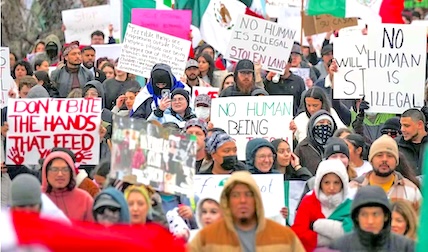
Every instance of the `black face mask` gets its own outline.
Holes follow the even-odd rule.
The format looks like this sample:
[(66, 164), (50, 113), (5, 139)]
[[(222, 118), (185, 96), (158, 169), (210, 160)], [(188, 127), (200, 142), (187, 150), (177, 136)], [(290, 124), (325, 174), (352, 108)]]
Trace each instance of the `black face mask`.
[(237, 163), (238, 162), (237, 155), (233, 155), (231, 156), (227, 156), (223, 157), (223, 164), (222, 162), (221, 167), (225, 170), (233, 170)]

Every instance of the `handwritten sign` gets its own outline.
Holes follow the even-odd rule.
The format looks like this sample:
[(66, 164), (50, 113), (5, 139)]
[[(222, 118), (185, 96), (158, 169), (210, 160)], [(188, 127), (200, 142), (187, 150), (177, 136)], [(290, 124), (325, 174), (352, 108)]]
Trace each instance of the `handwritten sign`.
[(247, 142), (254, 138), (264, 138), (270, 141), (276, 138), (292, 139), (292, 132), (283, 126), (288, 125), (293, 118), (293, 96), (258, 96), (256, 97), (225, 97), (212, 100), (211, 114), (211, 121), (215, 127), (220, 127), (236, 140), (239, 160), (245, 160), (245, 151)]
[(84, 44), (91, 45), (91, 35), (94, 31), (99, 30), (105, 33), (105, 42), (108, 43), (108, 27), (111, 23), (114, 29), (113, 34), (115, 38), (120, 38), (120, 20), (117, 15), (111, 15), (118, 10), (113, 10), (109, 5), (101, 5), (101, 6), (81, 8), (75, 9), (66, 10), (62, 11), (62, 21), (66, 29), (64, 32), (66, 44), (76, 40), (80, 42), (80, 44)]
[(339, 29), (358, 25), (357, 18), (342, 18), (334, 17), (330, 15), (326, 15), (310, 16), (303, 14), (303, 26), (306, 36), (312, 35)]
[(38, 164), (39, 158), (45, 158), (53, 147), (60, 147), (67, 148), (75, 153), (77, 163), (92, 165), (98, 164), (99, 160), (99, 146), (100, 141), (99, 130), (101, 119), (101, 110), (102, 108), (101, 99), (82, 99), (84, 98), (70, 99), (39, 98), (41, 99), (9, 99), (8, 106), (8, 118), (9, 130), (7, 136), (7, 149), (6, 153), (7, 157), (6, 162), (12, 165), (19, 165), (23, 164), (30, 165)]
[(310, 69), (308, 68), (290, 68), (290, 71), (294, 74), (302, 78), (304, 81), (310, 78)]
[(122, 44), (106, 44), (104, 45), (92, 45), (92, 46), (96, 51), (96, 56), (95, 63), (99, 58), (106, 57), (112, 60), (113, 62), (120, 57), (122, 46)]
[[(281, 208), (285, 206), (284, 193), (284, 189), (283, 174), (260, 174), (258, 175), (252, 175), (256, 182), (259, 188), (263, 202), (265, 217), (272, 219), (283, 225), (286, 223), (280, 213)], [(199, 196), (199, 198), (203, 198), (210, 197), (220, 201), (221, 193), (227, 180), (231, 175), (195, 175), (194, 180), (194, 187), (195, 195)]]
[(219, 88), (213, 87), (202, 87), (196, 86), (192, 88), (192, 97), (195, 98), (201, 94), (205, 94), (209, 96), (213, 99), (218, 97), (219, 93)]
[(112, 166), (111, 176), (122, 180), (124, 176), (136, 176), (137, 182), (152, 186), (155, 190), (173, 194), (181, 194), (189, 196), (193, 196), (193, 177), (195, 173), (196, 151), (196, 137), (191, 135), (179, 134), (173, 134), (168, 130), (150, 123), (144, 120), (135, 120), (130, 118), (114, 116), (113, 120), (112, 151)]
[(138, 8), (136, 9), (132, 9), (131, 19), (131, 23), (146, 28), (180, 38), (187, 40), (189, 40), (190, 29), (191, 19), (191, 10), (166, 10), (146, 9), (142, 9)]
[(283, 26), (273, 22), (245, 15), (240, 15), (234, 27), (230, 41), (226, 51), (225, 58), (236, 61), (243, 59), (248, 59), (254, 62), (260, 62), (262, 66), (262, 69), (282, 74), (288, 61), (293, 43), (296, 38), (296, 29)]
[(367, 36), (362, 35), (361, 32), (352, 36), (337, 37), (333, 45), (334, 47), (334, 54), (339, 67), (338, 72), (334, 74), (334, 99), (361, 99), (364, 95), (364, 84), (367, 79), (368, 72), (367, 65)]
[(164, 63), (170, 66), (174, 75), (178, 77), (183, 74), (189, 53), (190, 41), (175, 37), (135, 25), (131, 24), (128, 24), (117, 69), (143, 77), (150, 78), (150, 73), (154, 65), (158, 63)]
[(380, 113), (393, 113), (400, 114), (410, 108), (421, 108), (424, 104), (424, 89), (426, 65), (426, 27), (420, 26), (389, 24), (381, 24), (370, 26), (368, 34), (368, 47), (367, 66), (370, 70), (365, 87), (365, 95), (366, 99), (370, 104), (370, 111)]
[(9, 49), (8, 47), (0, 47), (0, 73), (1, 79), (0, 77), (1, 95), (0, 108), (3, 108), (7, 103), (9, 90), (14, 87), (15, 84), (10, 74), (11, 72), (10, 66)]

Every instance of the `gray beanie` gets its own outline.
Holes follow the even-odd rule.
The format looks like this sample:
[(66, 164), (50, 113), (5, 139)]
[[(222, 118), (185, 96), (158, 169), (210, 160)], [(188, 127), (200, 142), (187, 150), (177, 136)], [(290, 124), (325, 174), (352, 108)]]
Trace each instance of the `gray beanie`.
[(39, 181), (35, 176), (28, 174), (20, 174), (13, 179), (11, 185), (11, 207), (20, 206), (24, 206), (41, 204), (41, 185)]
[(28, 93), (27, 98), (49, 98), (50, 96), (46, 89), (44, 87), (40, 85), (36, 85), (30, 89)]

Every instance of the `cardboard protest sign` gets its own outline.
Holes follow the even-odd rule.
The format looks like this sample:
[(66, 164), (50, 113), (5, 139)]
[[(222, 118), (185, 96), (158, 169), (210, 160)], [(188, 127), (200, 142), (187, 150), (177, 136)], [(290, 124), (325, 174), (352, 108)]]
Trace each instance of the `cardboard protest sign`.
[(146, 9), (137, 8), (132, 10), (131, 19), (131, 23), (146, 28), (180, 38), (187, 40), (191, 39), (190, 38), (191, 10), (168, 10)]
[(62, 11), (62, 21), (67, 30), (64, 31), (65, 41), (67, 43), (78, 40), (81, 44), (91, 45), (91, 34), (97, 30), (104, 32), (105, 36), (105, 42), (108, 43), (108, 26), (112, 23), (114, 30), (113, 34), (114, 38), (120, 38), (120, 20), (117, 15), (110, 15), (118, 10), (114, 10), (108, 5), (101, 5), (99, 6), (82, 8), (66, 10)]
[(368, 33), (368, 46), (367, 67), (370, 69), (367, 81), (364, 86), (366, 99), (370, 104), (370, 111), (380, 113), (391, 113), (400, 114), (410, 108), (420, 108), (424, 105), (426, 61), (426, 27), (420, 26), (389, 24), (379, 24), (370, 26)]
[(334, 47), (334, 56), (339, 67), (337, 72), (334, 75), (334, 99), (361, 99), (364, 95), (364, 84), (367, 79), (367, 36), (362, 35), (361, 32), (352, 36), (337, 37), (333, 45)]
[[(284, 225), (286, 220), (280, 215), (280, 210), (285, 206), (284, 193), (284, 189), (283, 174), (261, 174), (257, 175), (253, 174), (252, 176), (255, 180), (260, 190), (265, 214), (266, 217)], [(227, 180), (231, 175), (195, 175), (194, 180), (194, 187), (195, 195), (201, 199), (209, 197), (220, 201), (221, 193)]]
[(310, 68), (290, 68), (290, 71), (294, 74), (302, 78), (304, 81), (310, 78)]
[(211, 121), (215, 127), (220, 127), (236, 140), (239, 160), (245, 160), (245, 151), (247, 142), (254, 138), (264, 138), (270, 141), (276, 138), (280, 138), (292, 140), (292, 132), (283, 125), (288, 125), (293, 118), (293, 96), (260, 96), (252, 97), (224, 97), (212, 100), (211, 113)]
[(8, 106), (8, 118), (9, 130), (7, 136), (6, 164), (17, 165), (37, 165), (40, 158), (45, 158), (53, 147), (60, 147), (67, 148), (74, 152), (76, 156), (76, 162), (81, 164), (96, 165), (99, 161), (100, 137), (99, 129), (101, 122), (101, 112), (102, 108), (101, 99), (94, 99), (72, 98), (65, 99), (59, 98), (41, 98), (37, 99), (9, 99)]
[(10, 74), (11, 72), (10, 66), (9, 49), (8, 47), (0, 47), (0, 81), (1, 93), (0, 108), (2, 108), (7, 105), (8, 97), (8, 93), (10, 89), (14, 88), (15, 84), (15, 83)]
[(190, 41), (175, 37), (132, 24), (128, 24), (117, 68), (120, 70), (147, 78), (150, 78), (150, 73), (154, 65), (158, 63), (163, 63), (168, 64), (171, 68), (173, 73), (176, 77), (180, 77), (184, 72), (189, 52), (190, 45)]
[(282, 74), (288, 61), (293, 44), (296, 37), (296, 29), (287, 27), (270, 21), (245, 15), (240, 15), (234, 27), (230, 41), (224, 58), (236, 61), (243, 59), (248, 59), (254, 62), (260, 62), (262, 66), (262, 69)]
[(309, 16), (303, 13), (303, 28), (305, 32), (306, 36), (308, 36), (325, 32), (330, 32), (328, 31), (336, 30), (347, 27), (359, 25), (358, 24), (357, 18), (340, 18), (329, 15)]
[(99, 58), (105, 57), (112, 61), (113, 62), (117, 60), (120, 56), (121, 51), (122, 47), (122, 44), (106, 44), (102, 45), (92, 45), (92, 46), (96, 51), (96, 53), (95, 64)]
[(129, 118), (116, 116), (113, 118), (112, 153), (112, 169), (110, 173), (111, 177), (122, 180), (126, 176), (136, 176), (137, 182), (152, 186), (155, 190), (173, 194), (181, 194), (189, 196), (193, 196), (193, 177), (195, 173), (196, 151), (196, 137), (191, 135), (177, 134), (172, 134), (169, 130), (159, 127), (144, 120), (136, 120)]

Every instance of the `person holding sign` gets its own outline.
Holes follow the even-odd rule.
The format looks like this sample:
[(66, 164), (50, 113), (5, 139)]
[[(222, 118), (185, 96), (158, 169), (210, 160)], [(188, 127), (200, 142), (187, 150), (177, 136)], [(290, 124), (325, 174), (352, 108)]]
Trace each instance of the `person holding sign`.
[(235, 84), (225, 89), (221, 92), (220, 97), (239, 96), (250, 96), (253, 91), (258, 88), (255, 84), (255, 70), (253, 62), (247, 59), (243, 59), (238, 62), (235, 69), (234, 76)]
[(353, 225), (350, 214), (350, 210), (352, 201), (348, 197), (348, 192), (349, 178), (344, 165), (338, 160), (327, 160), (321, 162), (318, 167), (315, 178), (315, 185), (313, 191), (304, 197), (297, 211), (292, 229), (297, 235), (305, 247), (306, 251), (311, 252), (318, 247), (327, 247), (336, 239), (341, 237), (346, 233), (352, 231)]
[(224, 214), (224, 218), (203, 228), (189, 244), (189, 250), (192, 252), (215, 251), (264, 251), (277, 252), (275, 251), (302, 252), (305, 250), (297, 236), (290, 228), (265, 218), (263, 203), (259, 187), (254, 179), (248, 171), (238, 171), (233, 173), (227, 180), (220, 197), (220, 206), (221, 210)]
[(274, 169), (274, 162), (276, 158), (276, 151), (272, 144), (268, 140), (261, 138), (256, 138), (249, 141), (246, 146), (246, 164), (249, 171), (253, 174), (279, 173)]

